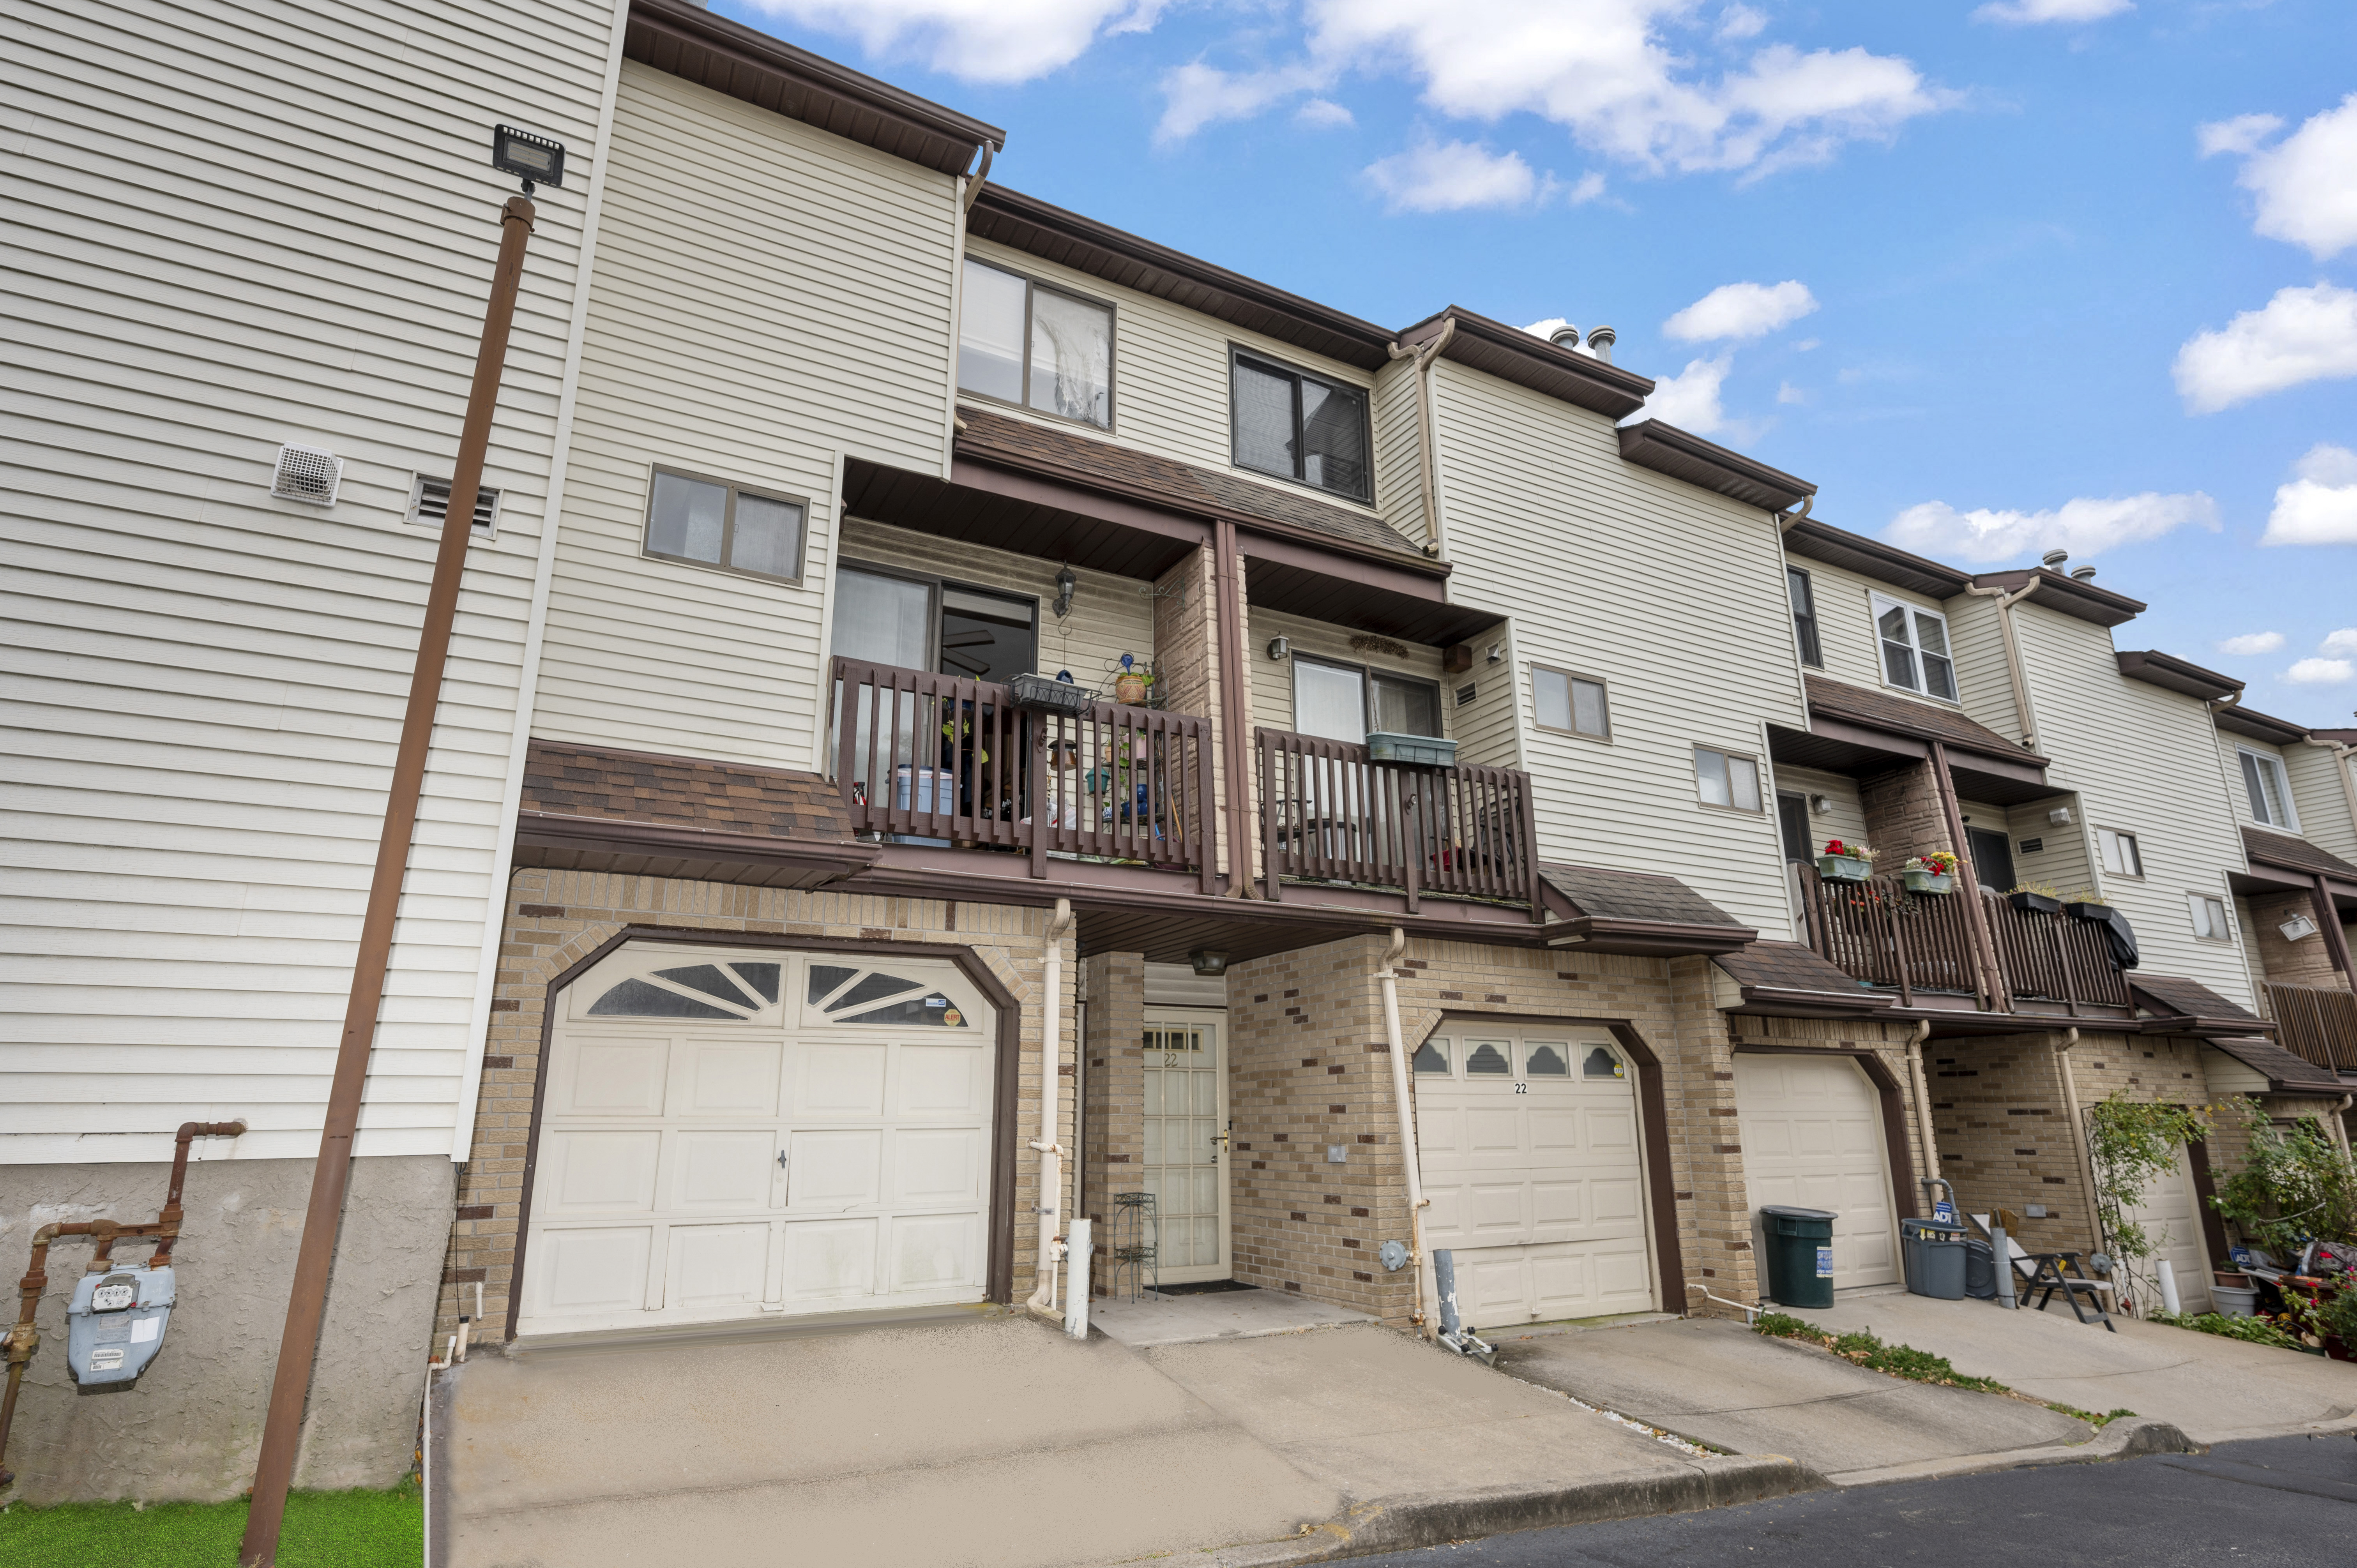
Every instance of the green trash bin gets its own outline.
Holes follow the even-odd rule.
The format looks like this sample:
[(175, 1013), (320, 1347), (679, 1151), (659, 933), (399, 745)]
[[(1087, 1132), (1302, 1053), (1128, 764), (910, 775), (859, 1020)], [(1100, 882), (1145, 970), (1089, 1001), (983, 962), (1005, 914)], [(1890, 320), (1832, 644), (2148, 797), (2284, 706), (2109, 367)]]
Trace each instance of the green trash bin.
[(1829, 1307), (1834, 1304), (1832, 1226), (1837, 1217), (1834, 1211), (1787, 1206), (1763, 1206), (1760, 1211), (1766, 1254), (1767, 1296), (1780, 1305), (1802, 1307)]

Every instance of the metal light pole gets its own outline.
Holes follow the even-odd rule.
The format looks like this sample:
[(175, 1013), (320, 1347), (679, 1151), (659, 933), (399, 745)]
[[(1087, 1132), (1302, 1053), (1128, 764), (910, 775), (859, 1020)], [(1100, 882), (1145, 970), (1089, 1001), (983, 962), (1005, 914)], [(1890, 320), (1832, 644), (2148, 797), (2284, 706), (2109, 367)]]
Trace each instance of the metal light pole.
[[(398, 904), (407, 865), (462, 575), (525, 252), (537, 210), (525, 195), (508, 199), (501, 213), (502, 233), (408, 695), (277, 1362), (239, 1561), (242, 1568), (273, 1568), (313, 1373), (333, 1255), (348, 1190), (353, 1140), (386, 977)], [(562, 149), (500, 127), (495, 138), (494, 165), (523, 177), (527, 195), (534, 179), (562, 183)]]

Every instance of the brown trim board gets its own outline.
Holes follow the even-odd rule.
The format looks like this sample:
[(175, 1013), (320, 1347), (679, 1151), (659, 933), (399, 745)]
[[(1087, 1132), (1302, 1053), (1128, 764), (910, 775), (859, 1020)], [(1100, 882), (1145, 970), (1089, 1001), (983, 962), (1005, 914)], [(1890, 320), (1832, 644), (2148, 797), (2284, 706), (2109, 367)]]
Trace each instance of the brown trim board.
[(511, 1257), (505, 1337), (516, 1338), (544, 1107), (555, 1015), (554, 997), (600, 961), (630, 942), (676, 946), (765, 948), (790, 950), (883, 954), (949, 960), (989, 998), (997, 1013), (992, 1137), (994, 1146), (985, 1297), (999, 1304), (1012, 1300), (1012, 1226), (1022, 1008), (1016, 998), (967, 946), (629, 924), (546, 983), (514, 1251)]

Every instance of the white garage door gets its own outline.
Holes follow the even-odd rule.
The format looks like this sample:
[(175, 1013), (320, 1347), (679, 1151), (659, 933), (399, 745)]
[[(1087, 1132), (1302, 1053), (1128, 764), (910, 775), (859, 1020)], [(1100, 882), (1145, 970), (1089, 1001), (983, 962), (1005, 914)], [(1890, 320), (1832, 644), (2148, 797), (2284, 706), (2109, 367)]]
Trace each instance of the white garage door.
[(1768, 1204), (1829, 1209), (1838, 1216), (1834, 1225), (1834, 1284), (1836, 1289), (1892, 1283), (1900, 1279), (1886, 1138), (1878, 1094), (1861, 1069), (1846, 1055), (1738, 1053), (1733, 1061), (1739, 1135), (1758, 1248), (1757, 1209)]
[(1424, 1230), (1427, 1248), (1453, 1251), (1460, 1313), (1467, 1323), (1487, 1327), (1649, 1310), (1655, 1305), (1633, 1080), (1618, 1045), (1568, 1032), (1442, 1029), (1413, 1058), (1419, 1170), (1429, 1203)]
[(972, 984), (945, 961), (645, 946), (622, 950), (568, 988), (556, 1005), (533, 1184), (519, 1326), (522, 1333), (589, 1330), (982, 1300), (985, 1277), (996, 1015)]
[(2144, 1308), (2157, 1311), (2164, 1304), (2158, 1284), (2157, 1262), (2166, 1258), (2171, 1264), (2183, 1311), (2197, 1314), (2211, 1310), (2210, 1267), (2198, 1204), (2183, 1145), (2179, 1145), (2175, 1168), (2153, 1180), (2137, 1203), (2126, 1209), (2124, 1218), (2142, 1228), (2152, 1251), (2131, 1267), (2133, 1273), (2151, 1280), (2150, 1286), (2139, 1292)]

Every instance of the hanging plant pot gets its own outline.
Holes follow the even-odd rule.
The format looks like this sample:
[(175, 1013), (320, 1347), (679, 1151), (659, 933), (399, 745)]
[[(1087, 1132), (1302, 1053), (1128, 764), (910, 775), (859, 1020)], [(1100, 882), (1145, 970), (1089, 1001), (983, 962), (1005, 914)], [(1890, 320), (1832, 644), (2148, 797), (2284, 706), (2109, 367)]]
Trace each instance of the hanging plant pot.
[(1953, 874), (1937, 873), (1926, 870), (1906, 870), (1902, 874), (1906, 888), (1910, 892), (1934, 894), (1947, 894), (1954, 885)]
[(2018, 891), (2006, 896), (2008, 902), (2018, 910), (2028, 913), (2040, 913), (2052, 914), (2061, 912), (2062, 906), (2058, 899), (2040, 894), (2026, 891)]
[(1115, 703), (1126, 705), (1142, 705), (1146, 700), (1147, 686), (1145, 675), (1128, 671), (1117, 677), (1114, 682), (1114, 696)]
[(1818, 855), (1816, 865), (1821, 875), (1827, 880), (1862, 882), (1869, 879), (1872, 870), (1872, 862), (1861, 857), (1846, 855)]
[(2077, 918), (2093, 922), (2104, 922), (2109, 919), (2113, 912), (2112, 906), (2090, 901), (2079, 901), (2063, 906), (2065, 912)]

